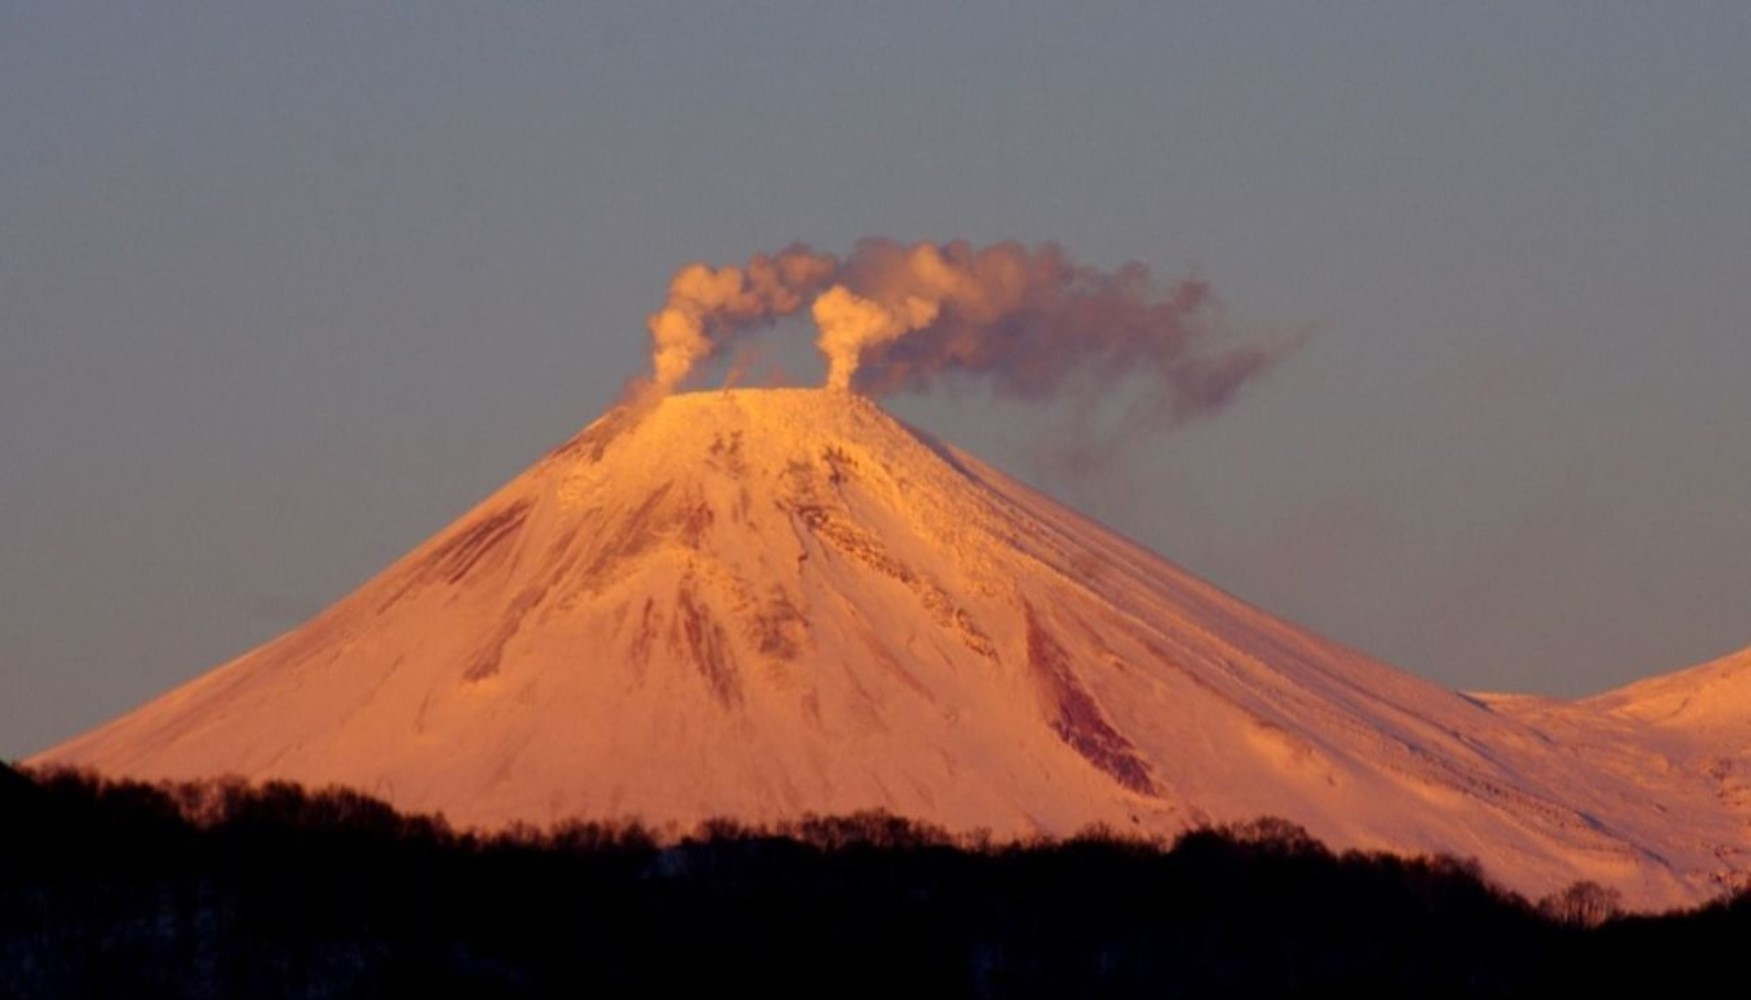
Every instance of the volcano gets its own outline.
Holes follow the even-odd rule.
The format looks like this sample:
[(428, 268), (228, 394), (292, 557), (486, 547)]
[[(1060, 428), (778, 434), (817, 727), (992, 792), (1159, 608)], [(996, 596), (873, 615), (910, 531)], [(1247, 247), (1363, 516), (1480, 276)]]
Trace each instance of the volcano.
[(848, 392), (812, 388), (698, 392), (611, 411), (371, 581), (301, 627), (29, 763), (79, 766), (151, 780), (225, 775), (349, 786), (471, 826), (632, 817), (680, 831), (713, 816), (755, 822), (879, 808), (961, 831), (1064, 836), (1095, 822), (1149, 835), (1273, 814), (1297, 822), (1332, 846), (1477, 857), (1490, 877), (1533, 895), (1585, 878), (1618, 888), (1633, 906), (1697, 901), (1736, 879), (1746, 828), (1701, 752), (1655, 754), (1648, 724), (1625, 702), (1590, 706), (1455, 694), (1269, 616)]

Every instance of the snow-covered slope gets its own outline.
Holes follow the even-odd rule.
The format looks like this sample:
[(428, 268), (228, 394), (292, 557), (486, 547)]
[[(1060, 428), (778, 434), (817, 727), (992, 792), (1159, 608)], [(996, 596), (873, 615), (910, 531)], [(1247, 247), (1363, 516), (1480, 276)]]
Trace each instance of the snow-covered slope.
[(77, 764), (147, 778), (235, 774), (351, 784), (411, 809), (440, 810), (461, 823), (544, 822), (577, 815), (684, 824), (719, 815), (755, 820), (877, 807), (963, 829), (1066, 834), (1094, 821), (1165, 834), (1200, 822), (1286, 816), (1334, 845), (1477, 856), (1494, 878), (1533, 894), (1585, 877), (1622, 888), (1630, 903), (1656, 905), (1701, 899), (1737, 864), (1744, 826), (1723, 810), (1667, 808), (1644, 769), (1568, 749), (1535, 715), (1448, 692), (1268, 616), (848, 393), (819, 390), (740, 390), (672, 396), (646, 412), (612, 411), (374, 580), (300, 628), (31, 763)]
[(1638, 682), (1591, 698), (1570, 702), (1514, 695), (1479, 695), (1497, 711), (1517, 719), (1609, 781), (1637, 789), (1666, 821), (1673, 848), (1689, 851), (1708, 843), (1716, 861), (1712, 883), (1723, 889), (1744, 887), (1751, 868), (1751, 650), (1745, 650), (1704, 665)]

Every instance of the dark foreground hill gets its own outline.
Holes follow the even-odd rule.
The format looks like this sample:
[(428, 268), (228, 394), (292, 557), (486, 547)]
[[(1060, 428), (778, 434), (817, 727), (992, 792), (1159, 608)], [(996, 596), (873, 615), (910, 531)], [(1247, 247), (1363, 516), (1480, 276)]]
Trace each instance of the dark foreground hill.
[(667, 847), (642, 828), (581, 824), (478, 838), (348, 791), (221, 783), (156, 787), (67, 773), (27, 776), (0, 767), (0, 996), (357, 997), (650, 995), (705, 988), (715, 995), (1185, 996), (1332, 993), (1522, 996), (1604, 989), (1698, 990), (1751, 941), (1751, 896), (1668, 917), (1613, 918), (1608, 894), (1581, 886), (1538, 907), (1488, 885), (1469, 862), (1330, 851), (1280, 820), (1188, 834), (1166, 848), (1099, 834), (1027, 845), (977, 844), (881, 814), (803, 821), (771, 833), (718, 823)]

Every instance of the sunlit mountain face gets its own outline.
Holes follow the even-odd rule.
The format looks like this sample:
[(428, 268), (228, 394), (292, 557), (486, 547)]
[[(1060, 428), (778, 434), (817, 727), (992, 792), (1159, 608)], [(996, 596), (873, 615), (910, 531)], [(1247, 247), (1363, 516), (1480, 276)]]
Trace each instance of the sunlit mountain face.
[(408, 808), (487, 828), (574, 818), (634, 818), (681, 833), (714, 816), (757, 822), (879, 808), (964, 832), (1067, 835), (1095, 822), (1148, 836), (1269, 815), (1289, 818), (1332, 845), (1476, 857), (1491, 878), (1533, 896), (1585, 878), (1619, 889), (1637, 907), (1698, 901), (1735, 882), (1746, 845), (1745, 662), (1577, 703), (1452, 693), (1269, 616), (940, 441), (902, 425), (865, 397), (834, 389), (764, 389), (680, 394), (611, 411), (358, 590), (299, 628), (34, 761), (154, 779), (234, 775), (352, 786)]

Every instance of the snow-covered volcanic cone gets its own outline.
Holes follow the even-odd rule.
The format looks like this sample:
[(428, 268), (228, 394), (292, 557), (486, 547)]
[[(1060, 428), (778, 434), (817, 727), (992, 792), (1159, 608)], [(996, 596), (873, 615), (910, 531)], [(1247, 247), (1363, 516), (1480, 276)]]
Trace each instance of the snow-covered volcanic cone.
[(307, 624), (34, 761), (155, 779), (233, 775), (344, 784), (469, 825), (635, 816), (657, 825), (726, 816), (752, 821), (879, 808), (961, 829), (1067, 834), (1096, 821), (1149, 833), (1278, 814), (1334, 845), (1476, 856), (1493, 878), (1533, 894), (1585, 877), (1619, 887), (1635, 905), (1681, 903), (1712, 892), (1745, 833), (1689, 771), (1650, 793), (1648, 773), (1617, 757), (1606, 767), (1542, 733), (1536, 721), (1433, 686), (1266, 615), (845, 391), (776, 389), (674, 395), (644, 412), (612, 411), (400, 561)]

